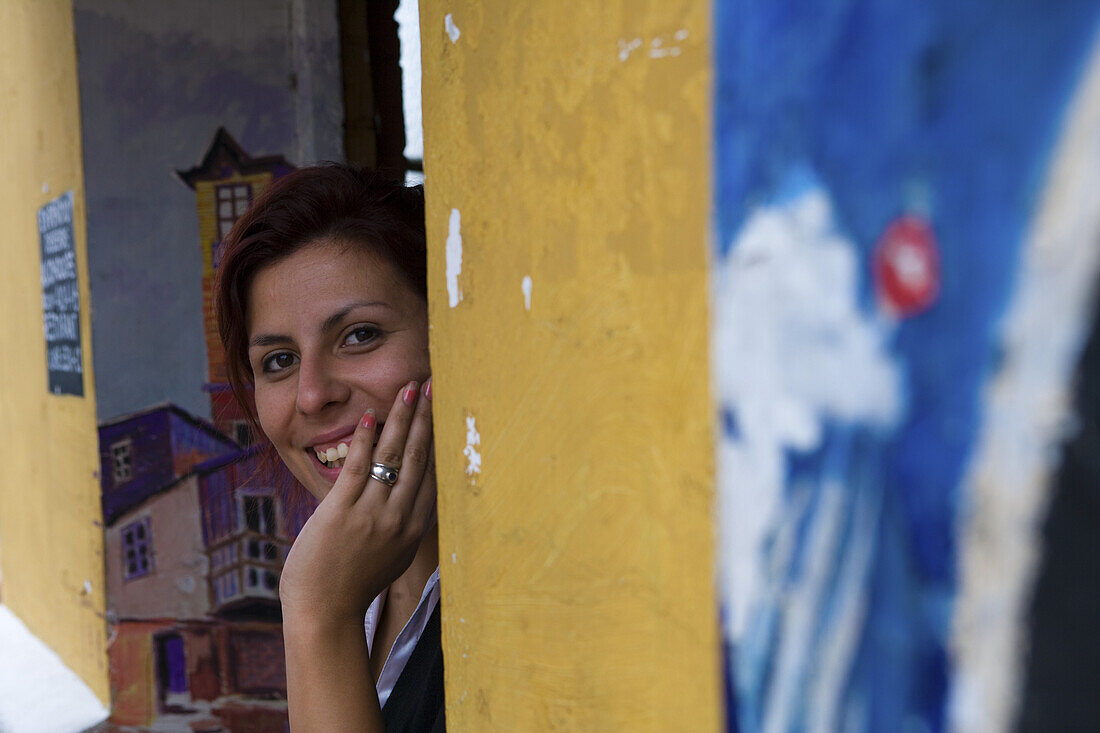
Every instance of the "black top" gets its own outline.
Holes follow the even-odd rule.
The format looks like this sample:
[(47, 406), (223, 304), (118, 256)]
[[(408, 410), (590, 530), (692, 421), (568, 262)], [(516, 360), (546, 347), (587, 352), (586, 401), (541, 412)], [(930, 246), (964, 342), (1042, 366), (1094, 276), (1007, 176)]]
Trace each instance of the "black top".
[(418, 641), (382, 710), (387, 733), (445, 733), (444, 709), (443, 666), (440, 626), (440, 607), (438, 601)]

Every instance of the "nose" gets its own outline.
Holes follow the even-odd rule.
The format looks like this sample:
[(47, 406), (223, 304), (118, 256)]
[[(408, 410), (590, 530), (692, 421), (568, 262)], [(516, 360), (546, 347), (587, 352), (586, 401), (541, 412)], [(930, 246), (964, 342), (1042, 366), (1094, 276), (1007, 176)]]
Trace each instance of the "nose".
[(296, 405), (298, 412), (304, 415), (315, 415), (320, 413), (327, 407), (334, 404), (340, 404), (347, 400), (350, 393), (348, 385), (342, 381), (337, 373), (323, 356), (301, 356), (298, 375), (298, 387)]

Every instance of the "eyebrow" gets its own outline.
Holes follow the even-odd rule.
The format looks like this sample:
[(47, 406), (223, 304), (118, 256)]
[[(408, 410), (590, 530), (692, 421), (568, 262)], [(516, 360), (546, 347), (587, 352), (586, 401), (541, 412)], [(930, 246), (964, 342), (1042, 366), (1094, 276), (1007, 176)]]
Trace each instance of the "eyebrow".
[[(383, 307), (393, 309), (388, 303), (381, 301), (357, 301), (348, 304), (332, 314), (322, 323), (321, 328), (322, 333), (330, 331), (338, 326), (354, 310), (367, 307)], [(259, 334), (250, 339), (248, 348), (257, 347), (263, 347), (286, 343), (293, 341), (290, 336), (279, 334)]]

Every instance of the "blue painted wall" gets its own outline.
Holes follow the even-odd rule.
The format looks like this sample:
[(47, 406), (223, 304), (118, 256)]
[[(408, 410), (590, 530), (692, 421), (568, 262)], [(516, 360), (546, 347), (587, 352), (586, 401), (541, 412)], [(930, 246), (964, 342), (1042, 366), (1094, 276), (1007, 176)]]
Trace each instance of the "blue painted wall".
[[(897, 408), (887, 417), (833, 409), (846, 393), (859, 393), (864, 384), (824, 385), (840, 395), (801, 405), (817, 417), (813, 440), (776, 442), (783, 450), (778, 517), (768, 518), (756, 556), (743, 560), (763, 569), (752, 584), (727, 584), (727, 620), (738, 592), (752, 594), (739, 624), (727, 623), (735, 701), (732, 721), (746, 730), (804, 730), (819, 724), (822, 705), (848, 730), (943, 730), (952, 669), (947, 644), (958, 585), (956, 536), (964, 472), (973, 453), (983, 407), (981, 390), (998, 365), (998, 328), (1018, 274), (1021, 245), (1070, 100), (1096, 36), (1100, 10), (1095, 2), (904, 2), (857, 0), (823, 2), (715, 0), (715, 105), (716, 329), (728, 320), (736, 335), (746, 333), (745, 316), (722, 310), (730, 287), (752, 285), (754, 274), (737, 260), (739, 247), (753, 247), (762, 221), (794, 222), (809, 199), (826, 202), (827, 220), (809, 239), (829, 240), (857, 264), (850, 304), (886, 370), (896, 379)], [(916, 215), (932, 227), (942, 275), (938, 296), (928, 309), (902, 318), (883, 312), (870, 270), (875, 247), (889, 224), (903, 214)], [(736, 384), (719, 389), (725, 434), (721, 448), (735, 457), (750, 452), (760, 421), (746, 423)], [(736, 357), (718, 345), (714, 365), (720, 384)], [(840, 671), (846, 676), (840, 685), (821, 680)]]

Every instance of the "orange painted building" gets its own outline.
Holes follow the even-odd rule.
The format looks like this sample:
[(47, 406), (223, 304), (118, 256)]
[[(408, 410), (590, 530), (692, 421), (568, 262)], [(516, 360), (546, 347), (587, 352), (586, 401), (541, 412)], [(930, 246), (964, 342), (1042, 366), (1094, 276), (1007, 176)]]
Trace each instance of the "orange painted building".
[(210, 395), (211, 415), (216, 427), (242, 445), (249, 445), (253, 440), (245, 415), (234, 399), (226, 377), (225, 355), (220, 342), (213, 310), (213, 285), (221, 253), (221, 242), (237, 219), (271, 182), (294, 168), (281, 154), (254, 158), (248, 155), (224, 128), (219, 128), (199, 165), (185, 171), (176, 171), (180, 178), (195, 191), (203, 262), (202, 288), (203, 294), (203, 313), (208, 364), (208, 380), (203, 389)]

